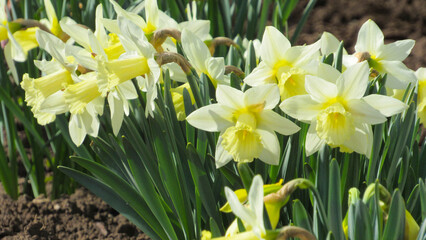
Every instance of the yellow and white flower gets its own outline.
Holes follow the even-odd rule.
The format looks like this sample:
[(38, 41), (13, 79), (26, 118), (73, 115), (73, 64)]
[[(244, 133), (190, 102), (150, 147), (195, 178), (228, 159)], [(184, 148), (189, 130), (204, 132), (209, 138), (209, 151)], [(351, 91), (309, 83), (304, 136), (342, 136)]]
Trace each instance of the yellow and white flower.
[(305, 83), (305, 75), (312, 72), (316, 65), (319, 54), (320, 42), (317, 42), (311, 45), (305, 46), (298, 46), (292, 47), (288, 39), (280, 32), (276, 28), (269, 26), (271, 27), (266, 27), (260, 48), (261, 61), (257, 67), (245, 78), (244, 82), (251, 86), (256, 86), (268, 83), (273, 83), (277, 84), (280, 90), (281, 100), (283, 100), (296, 95), (306, 94), (304, 83)]
[[(258, 239), (264, 239), (266, 236), (266, 232), (263, 219), (263, 183), (262, 179), (260, 175), (256, 175), (253, 179), (249, 192), (247, 205), (245, 206), (241, 204), (236, 194), (232, 190), (225, 186), (225, 194), (233, 213), (243, 221), (247, 227), (246, 230), (253, 233)], [(252, 237), (246, 239), (256, 239)]]
[(345, 56), (343, 60), (346, 66), (350, 66), (358, 62), (367, 61), (369, 65), (369, 67), (381, 74), (387, 73), (386, 87), (393, 89), (406, 89), (409, 83), (414, 84), (416, 80), (416, 78), (412, 70), (408, 69), (402, 62), (410, 53), (416, 41), (410, 39), (397, 41), (389, 44), (384, 44), (384, 36), (382, 32), (375, 22), (370, 19), (363, 24), (359, 32), (354, 54), (350, 56)]
[[(362, 62), (350, 67), (341, 75), (337, 70), (325, 72), (323, 78), (315, 76), (306, 75), (306, 95), (295, 96), (285, 100), (281, 103), (280, 108), (287, 114), (301, 121), (311, 124), (308, 131), (306, 139), (306, 155), (308, 156), (318, 151), (325, 143), (333, 147), (340, 147), (340, 151), (345, 152), (350, 152), (354, 151), (369, 157), (372, 145), (372, 132), (371, 125), (385, 122), (387, 117), (404, 111), (408, 106), (400, 101), (391, 97), (375, 94), (363, 97), (368, 86), (369, 70), (367, 62)], [(333, 76), (339, 76), (335, 84), (331, 81), (324, 80), (324, 78), (333, 78)]]
[(300, 129), (296, 124), (274, 112), (272, 109), (278, 104), (280, 98), (278, 88), (273, 83), (251, 88), (244, 93), (231, 87), (224, 85), (218, 85), (216, 95), (218, 103), (206, 106), (199, 109), (190, 114), (187, 118), (188, 123), (197, 128), (212, 132), (221, 131), (217, 145), (215, 156), (217, 168), (221, 167), (233, 159), (237, 162), (251, 162), (254, 158), (258, 158), (266, 163), (275, 165), (279, 163), (280, 148), (278, 140), (275, 132), (285, 135), (293, 134)]
[(216, 58), (211, 56), (210, 52), (208, 48), (202, 40), (200, 39), (193, 33), (189, 30), (185, 29), (182, 32), (181, 42), (182, 40), (182, 47), (189, 61), (194, 68), (198, 74), (206, 74), (210, 79), (215, 87), (219, 84), (227, 84), (228, 81), (224, 75), (225, 71), (225, 66), (224, 59), (221, 57)]

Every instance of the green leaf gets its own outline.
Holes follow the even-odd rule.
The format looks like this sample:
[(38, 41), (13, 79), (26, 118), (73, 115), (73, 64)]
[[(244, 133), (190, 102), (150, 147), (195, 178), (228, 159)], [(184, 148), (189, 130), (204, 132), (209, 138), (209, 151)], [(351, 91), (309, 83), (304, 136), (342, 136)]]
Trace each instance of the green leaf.
[[(114, 191), (124, 200), (145, 220), (155, 233), (156, 235), (160, 236), (160, 239), (166, 239), (172, 238), (173, 240), (171, 233), (164, 232), (164, 231), (160, 224), (155, 217), (148, 206), (143, 199), (135, 189), (115, 173), (111, 171), (104, 166), (92, 161), (85, 159), (76, 157), (72, 157), (71, 159), (94, 174), (98, 178), (106, 185), (110, 187)], [(141, 230), (145, 231), (144, 229)]]
[(355, 204), (351, 204), (349, 208), (348, 223), (348, 234), (349, 240), (356, 240), (360, 239), (367, 240), (373, 240), (373, 233), (372, 228), (368, 214), (368, 210), (366, 206), (362, 201), (363, 200), (358, 200)]
[(404, 232), (405, 226), (405, 209), (404, 200), (403, 200), (399, 190), (395, 190), (394, 194), (393, 194), (387, 222), (384, 231), (382, 240), (394, 240), (403, 239)]
[(154, 239), (161, 239), (155, 232), (147, 223), (133, 208), (129, 206), (128, 202), (125, 200), (110, 187), (99, 180), (95, 178), (71, 168), (59, 166), (59, 170), (69, 176), (73, 178), (103, 200), (133, 223), (140, 229)]
[(340, 181), (340, 167), (335, 159), (330, 162), (330, 168), (328, 196), (328, 216), (330, 225), (335, 239), (339, 239), (344, 240), (345, 238), (343, 233), (342, 224), (342, 210), (341, 203), (342, 205), (341, 197), (340, 188), (341, 190)]
[(307, 212), (302, 203), (297, 199), (293, 201), (293, 219), (295, 226), (298, 226), (303, 228), (309, 231), (310, 232), (312, 232), (312, 229), (310, 217), (309, 217)]

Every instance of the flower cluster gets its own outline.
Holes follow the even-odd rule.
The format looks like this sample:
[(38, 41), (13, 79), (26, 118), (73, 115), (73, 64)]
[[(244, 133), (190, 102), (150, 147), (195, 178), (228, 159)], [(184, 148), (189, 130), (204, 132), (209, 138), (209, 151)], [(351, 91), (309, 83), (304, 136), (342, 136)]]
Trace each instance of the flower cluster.
[[(131, 110), (128, 100), (138, 98), (138, 89), (146, 94), (145, 116), (154, 117), (158, 87), (162, 85), (163, 71), (168, 70), (176, 88), (170, 89), (178, 120), (186, 120), (192, 125), (205, 131), (220, 132), (215, 152), (216, 166), (220, 167), (232, 160), (239, 162), (249, 162), (257, 158), (268, 164), (279, 164), (281, 150), (277, 134), (288, 135), (296, 133), (300, 127), (277, 112), (277, 105), (287, 116), (309, 125), (305, 144), (306, 156), (312, 155), (326, 144), (343, 152), (355, 152), (369, 156), (372, 148), (372, 125), (385, 122), (387, 117), (400, 113), (407, 108), (407, 104), (389, 96), (368, 93), (367, 89), (371, 84), (370, 80), (379, 75), (387, 74), (386, 88), (390, 96), (394, 90), (405, 89), (416, 82), (416, 75), (401, 62), (408, 56), (414, 44), (414, 40), (404, 40), (384, 45), (384, 36), (376, 24), (370, 20), (361, 27), (354, 54), (350, 55), (344, 49), (342, 72), (322, 60), (331, 55), (336, 56), (340, 43), (332, 34), (324, 33), (320, 40), (310, 45), (292, 46), (289, 41), (280, 31), (273, 27), (266, 27), (261, 43), (256, 41), (257, 67), (242, 80), (250, 89), (244, 92), (231, 86), (223, 57), (213, 57), (214, 41), (209, 34), (210, 22), (191, 17), (190, 21), (178, 23), (158, 9), (156, 0), (147, 0), (145, 4), (145, 18), (125, 10), (113, 0), (111, 1), (118, 18), (113, 20), (103, 18), (101, 4), (96, 9), (96, 31), (83, 27), (70, 18), (65, 17), (58, 22), (50, 2), (46, 1), (51, 30), (37, 27), (32, 30), (36, 40), (32, 46), (39, 46), (52, 56), (52, 60), (34, 61), (43, 74), (37, 79), (24, 74), (21, 84), (26, 93), (25, 99), (40, 124), (45, 125), (55, 120), (56, 115), (70, 112), (69, 131), (75, 145), (81, 145), (87, 134), (96, 137), (100, 126), (99, 116), (103, 115), (105, 98), (108, 103), (113, 132), (117, 136), (124, 118)], [(199, 108), (186, 117), (183, 101), (184, 90), (189, 92), (192, 104), (196, 103), (187, 76), (193, 73), (206, 75), (216, 89), (216, 103)], [(419, 80), (419, 118), (424, 122), (424, 72), (421, 68), (417, 73)], [(23, 35), (18, 31), (11, 35), (6, 21), (2, 26), (11, 43), (18, 42), (12, 37)], [(179, 54), (179, 41), (185, 57)], [(30, 48), (26, 45), (21, 45), (25, 50)]]

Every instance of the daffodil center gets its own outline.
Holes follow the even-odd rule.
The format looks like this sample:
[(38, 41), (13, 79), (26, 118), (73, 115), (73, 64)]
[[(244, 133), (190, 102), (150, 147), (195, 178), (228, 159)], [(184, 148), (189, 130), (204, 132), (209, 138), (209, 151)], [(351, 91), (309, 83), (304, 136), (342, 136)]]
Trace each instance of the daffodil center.
[(318, 114), (317, 119), (317, 124), (316, 128), (317, 134), (320, 138), (326, 140), (327, 144), (333, 147), (339, 147), (355, 133), (354, 121), (351, 115), (351, 113), (346, 110), (343, 104), (337, 101), (328, 106)]
[(288, 70), (290, 71), (282, 72), (284, 71), (279, 71), (280, 75), (277, 75), (278, 82), (278, 86), (280, 91), (281, 101), (294, 96), (306, 94), (305, 85), (305, 77), (307, 73), (307, 72), (299, 68), (292, 68)]
[(58, 71), (36, 79), (34, 81), (34, 87), (42, 93), (42, 94), (45, 98), (58, 91), (61, 90), (73, 82), (71, 75), (67, 70), (63, 69), (63, 70)]

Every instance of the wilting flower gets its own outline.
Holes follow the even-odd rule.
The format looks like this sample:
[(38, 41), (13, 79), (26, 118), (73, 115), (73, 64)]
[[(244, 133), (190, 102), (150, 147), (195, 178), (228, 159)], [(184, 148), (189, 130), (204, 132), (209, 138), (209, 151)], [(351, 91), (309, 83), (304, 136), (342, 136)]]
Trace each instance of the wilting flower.
[(298, 46), (292, 47), (288, 39), (274, 27), (266, 27), (260, 48), (260, 53), (262, 60), (258, 66), (244, 79), (244, 82), (251, 86), (256, 86), (268, 83), (274, 83), (278, 85), (280, 92), (281, 100), (297, 95), (306, 94), (304, 83), (305, 83), (305, 75), (311, 73), (316, 64), (309, 64), (317, 59), (319, 55), (320, 42), (306, 46)]
[(407, 105), (396, 99), (386, 96), (375, 94), (363, 97), (368, 84), (369, 71), (367, 62), (357, 64), (347, 69), (342, 75), (338, 71), (326, 73), (329, 75), (328, 79), (338, 76), (336, 83), (325, 80), (319, 77), (311, 76), (306, 76), (306, 90), (308, 94), (296, 96), (285, 100), (281, 103), (280, 108), (289, 115), (297, 119), (311, 124), (308, 131), (306, 139), (306, 151), (307, 157), (320, 149), (325, 143), (333, 147), (340, 147), (340, 151), (345, 152), (350, 152), (354, 151), (369, 157), (372, 145), (372, 132), (371, 125), (381, 123), (386, 121), (386, 117), (399, 113), (406, 109)]
[(406, 89), (409, 83), (414, 83), (416, 79), (413, 72), (405, 66), (402, 62), (410, 53), (416, 41), (410, 39), (397, 41), (389, 44), (384, 44), (384, 36), (382, 32), (375, 22), (371, 20), (369, 20), (363, 24), (359, 32), (357, 42), (355, 46), (355, 54), (351, 56), (345, 56), (344, 63), (347, 66), (351, 66), (357, 62), (368, 61), (369, 67), (381, 74), (387, 73), (386, 87), (394, 89)]
[(418, 80), (418, 85), (417, 106), (417, 113), (419, 120), (420, 118), (420, 124), (421, 122), (424, 126), (426, 123), (426, 68), (419, 68), (416, 72), (415, 74)]
[(280, 147), (275, 131), (285, 135), (295, 134), (300, 128), (292, 122), (276, 113), (272, 109), (279, 103), (279, 91), (275, 84), (267, 84), (262, 86), (254, 87), (244, 92), (225, 85), (218, 85), (216, 95), (218, 103), (206, 106), (199, 109), (190, 114), (187, 118), (188, 122), (195, 127), (212, 132), (221, 131), (215, 152), (216, 165), (218, 168), (224, 165), (233, 159), (237, 162), (251, 162), (254, 158), (258, 158), (266, 163), (275, 165), (279, 163)]

